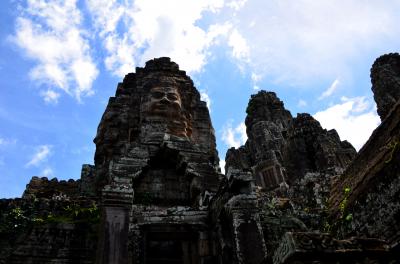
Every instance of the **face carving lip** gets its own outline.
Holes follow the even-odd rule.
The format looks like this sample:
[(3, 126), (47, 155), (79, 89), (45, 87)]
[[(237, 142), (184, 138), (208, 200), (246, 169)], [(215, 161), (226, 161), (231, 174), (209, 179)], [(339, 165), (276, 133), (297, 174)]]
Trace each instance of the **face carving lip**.
[(166, 131), (171, 134), (181, 137), (190, 137), (191, 133), (191, 128), (189, 128), (185, 111), (180, 92), (179, 85), (172, 83), (160, 83), (153, 86), (147, 90), (148, 92), (143, 102), (143, 112), (148, 120), (155, 123), (160, 122), (166, 124)]
[(157, 86), (150, 89), (150, 100), (151, 108), (156, 112), (160, 111), (164, 112), (169, 110), (174, 111), (181, 108), (181, 100), (176, 88), (174, 87), (163, 87)]

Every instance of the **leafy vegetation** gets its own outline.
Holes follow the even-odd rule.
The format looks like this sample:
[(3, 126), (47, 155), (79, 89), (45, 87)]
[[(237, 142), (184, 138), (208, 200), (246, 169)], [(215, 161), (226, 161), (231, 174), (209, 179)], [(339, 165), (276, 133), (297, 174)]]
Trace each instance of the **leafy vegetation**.
[(389, 159), (385, 161), (386, 164), (390, 163), (392, 161), (394, 152), (396, 151), (399, 145), (399, 141), (395, 140), (397, 141), (391, 142), (387, 145), (387, 148), (391, 150)]
[(35, 210), (35, 203), (40, 203), (39, 201), (35, 201), (34, 203), (21, 205), (12, 205), (7, 209), (3, 211), (0, 217), (0, 233), (5, 233), (9, 234), (14, 233), (18, 233), (27, 228), (37, 225), (56, 223), (66, 223), (77, 224), (81, 223), (94, 224), (98, 222), (100, 218), (100, 212), (96, 204), (94, 201), (90, 207), (83, 207), (79, 204), (73, 202), (64, 207), (62, 207), (57, 210), (53, 210), (42, 215), (38, 215), (38, 210)]

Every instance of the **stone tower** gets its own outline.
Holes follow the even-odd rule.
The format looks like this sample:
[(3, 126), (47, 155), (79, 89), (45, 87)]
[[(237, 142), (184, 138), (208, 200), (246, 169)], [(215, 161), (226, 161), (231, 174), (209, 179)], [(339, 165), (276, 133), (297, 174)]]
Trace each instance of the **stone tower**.
[(101, 197), (104, 215), (102, 220), (104, 228), (99, 248), (102, 254), (100, 263), (154, 263), (163, 259), (170, 261), (193, 258), (200, 259), (209, 257), (210, 252), (197, 250), (197, 244), (201, 243), (208, 248), (208, 238), (205, 206), (217, 190), (221, 176), (218, 172), (218, 158), (215, 146), (215, 138), (206, 104), (200, 100), (200, 96), (191, 79), (168, 58), (159, 58), (147, 62), (145, 68), (137, 68), (135, 73), (128, 74), (118, 86), (116, 96), (110, 99), (99, 126), (95, 140), (96, 148), (94, 172), (95, 178), (95, 191)]
[(320, 123), (309, 114), (305, 113), (298, 114), (295, 118), (285, 107), (283, 103), (274, 92), (261, 91), (251, 96), (247, 109), (246, 123), (248, 139), (243, 147), (229, 149), (226, 155), (226, 170), (235, 169), (253, 171), (257, 185), (267, 190), (271, 190), (287, 184), (292, 185), (308, 173), (325, 173), (329, 171), (343, 171), (355, 156), (356, 152), (349, 142), (340, 140), (339, 136), (335, 130), (326, 130), (321, 127)]

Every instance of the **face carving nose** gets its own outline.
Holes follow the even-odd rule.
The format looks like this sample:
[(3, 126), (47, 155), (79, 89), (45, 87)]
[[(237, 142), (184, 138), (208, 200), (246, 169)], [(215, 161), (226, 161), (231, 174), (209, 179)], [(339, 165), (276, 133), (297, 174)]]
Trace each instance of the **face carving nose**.
[(160, 101), (160, 103), (167, 104), (171, 103), (172, 102), (168, 99), (167, 94), (164, 94)]

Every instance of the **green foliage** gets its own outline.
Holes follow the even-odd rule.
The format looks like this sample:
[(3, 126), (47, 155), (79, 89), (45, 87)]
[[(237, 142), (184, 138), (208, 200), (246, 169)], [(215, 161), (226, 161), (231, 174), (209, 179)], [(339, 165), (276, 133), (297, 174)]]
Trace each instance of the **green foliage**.
[(348, 209), (348, 200), (351, 193), (351, 188), (346, 186), (343, 190), (343, 197), (338, 207), (340, 213), (340, 217), (334, 221), (326, 219), (323, 222), (322, 231), (325, 232), (330, 233), (336, 230), (341, 226), (345, 224), (349, 223), (353, 220), (353, 216), (351, 213), (347, 213)]
[(353, 220), (353, 216), (350, 212), (350, 214), (348, 214), (345, 218), (346, 221), (352, 221)]
[(20, 219), (23, 218), (23, 210), (19, 207), (15, 207), (17, 208), (12, 209), (10, 213), (11, 216), (12, 214), (12, 217), (16, 219)]
[(17, 232), (25, 227), (29, 221), (29, 218), (25, 216), (25, 213), (23, 209), (18, 206), (14, 208), (13, 208), (7, 212), (5, 212), (1, 215), (0, 222), (0, 233), (13, 233)]
[(275, 210), (276, 208), (276, 202), (275, 204), (274, 200), (270, 200), (272, 201), (268, 201), (266, 204), (266, 208), (268, 208), (270, 210)]
[(341, 219), (345, 218), (345, 214), (348, 204), (348, 199), (351, 193), (351, 188), (349, 187), (345, 187), (343, 191), (344, 191), (343, 199), (342, 200), (339, 205), (339, 212), (340, 210)]
[(46, 221), (42, 218), (40, 217), (35, 217), (32, 219), (33, 223), (38, 224), (42, 224)]
[(326, 233), (330, 233), (332, 230), (332, 225), (328, 222), (330, 221), (325, 220), (322, 228), (322, 231)]
[(399, 143), (397, 140), (394, 142), (389, 143), (389, 144), (385, 147), (391, 150), (389, 159), (385, 161), (386, 164), (390, 163), (392, 161), (394, 152), (396, 151), (399, 145)]
[(0, 215), (0, 234), (17, 234), (22, 231), (35, 225), (39, 225), (51, 223), (88, 223), (93, 224), (98, 222), (100, 218), (100, 213), (98, 208), (94, 202), (90, 207), (83, 207), (75, 203), (71, 203), (71, 204), (59, 210), (53, 210), (55, 211), (44, 215), (38, 215), (38, 209), (32, 204), (25, 204), (23, 208), (19, 206), (8, 208)]
[(100, 217), (100, 212), (96, 204), (92, 202), (92, 206), (88, 207), (82, 207), (78, 204), (72, 203), (73, 204), (66, 206), (68, 207), (64, 207), (64, 211), (60, 214), (56, 215), (49, 215), (48, 218), (49, 221), (57, 222), (64, 223), (62, 222), (69, 223), (78, 223), (82, 222), (95, 223), (99, 221)]

